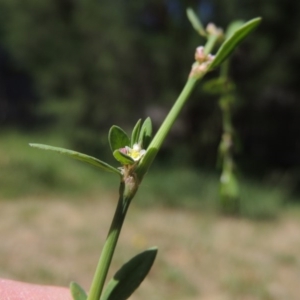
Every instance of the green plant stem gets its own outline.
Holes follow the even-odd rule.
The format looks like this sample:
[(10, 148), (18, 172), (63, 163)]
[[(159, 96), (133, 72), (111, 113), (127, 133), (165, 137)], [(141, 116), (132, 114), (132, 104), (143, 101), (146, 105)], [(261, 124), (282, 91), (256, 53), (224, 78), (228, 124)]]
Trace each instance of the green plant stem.
[(160, 148), (162, 144), (179, 114), (196, 84), (197, 80), (197, 79), (193, 78), (189, 78), (186, 84), (178, 98), (164, 121), (161, 126), (157, 133), (150, 144), (149, 147)]
[[(141, 182), (144, 175), (147, 171), (152, 163), (158, 151), (170, 130), (172, 126), (176, 120), (179, 114), (195, 86), (197, 81), (201, 79), (205, 74), (203, 74), (200, 79), (198, 76), (198, 78), (191, 76), (189, 78), (181, 93), (167, 116), (153, 139), (148, 147), (146, 155), (142, 159), (139, 165), (136, 170), (136, 173)], [(210, 35), (204, 47), (204, 50), (206, 54), (210, 53), (213, 49), (218, 40), (218, 35)]]
[(142, 178), (149, 168), (155, 157), (158, 151), (174, 123), (192, 91), (193, 90), (198, 79), (196, 78), (190, 77), (187, 82), (178, 98), (167, 116), (158, 131), (148, 147), (146, 155), (143, 158), (136, 170), (136, 174), (137, 174), (139, 178)]
[[(129, 204), (137, 189), (137, 186), (130, 188), (130, 184), (128, 184), (121, 183), (120, 192), (120, 197), (112, 223), (104, 246), (98, 263), (87, 300), (99, 300), (101, 295), (107, 274), (119, 236), (126, 214)], [(146, 154), (136, 170), (136, 174), (140, 182), (143, 176), (150, 166), (163, 142), (187, 100), (199, 78), (190, 77), (174, 105), (155, 136), (149, 146)]]
[[(226, 105), (220, 105), (220, 108), (222, 112), (222, 114), (223, 132), (232, 135), (232, 131), (233, 131), (232, 127), (231, 112), (231, 108), (233, 103), (230, 102), (230, 100), (226, 100)], [(223, 92), (221, 96), (221, 100), (223, 98), (225, 99), (229, 97), (230, 97), (230, 93), (233, 91), (228, 91), (227, 84), (228, 86), (229, 78), (229, 66), (230, 60), (228, 59), (221, 65), (220, 70), (220, 78), (224, 80), (224, 87)]]
[(219, 36), (217, 35), (209, 35), (208, 39), (204, 47), (204, 51), (206, 55), (207, 54), (211, 53), (213, 49), (216, 44), (216, 43), (219, 38)]
[(133, 196), (126, 196), (124, 192), (125, 189), (124, 182), (121, 182), (120, 189), (120, 194), (119, 199), (113, 220), (110, 227), (108, 235), (103, 248), (101, 254), (94, 276), (88, 296), (87, 300), (99, 300), (101, 295), (108, 271), (116, 246), (126, 214), (131, 200)]
[(226, 59), (228, 60), (224, 61), (220, 67), (220, 78), (222, 78), (226, 80), (228, 79), (230, 59)]

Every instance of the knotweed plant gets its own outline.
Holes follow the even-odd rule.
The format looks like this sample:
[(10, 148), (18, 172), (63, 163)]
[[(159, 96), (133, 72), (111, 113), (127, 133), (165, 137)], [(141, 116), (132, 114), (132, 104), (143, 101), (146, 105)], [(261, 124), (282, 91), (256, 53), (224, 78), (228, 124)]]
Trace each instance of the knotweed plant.
[(215, 55), (210, 54), (222, 37), (222, 31), (211, 24), (205, 30), (192, 10), (187, 10), (188, 16), (193, 26), (199, 33), (207, 38), (206, 44), (195, 49), (195, 60), (193, 64), (185, 86), (156, 134), (152, 137), (152, 124), (150, 118), (143, 120), (138, 120), (130, 135), (118, 126), (112, 126), (108, 134), (108, 141), (112, 154), (117, 161), (118, 167), (113, 166), (94, 157), (71, 150), (40, 144), (30, 144), (31, 147), (54, 151), (93, 165), (118, 176), (120, 181), (119, 188), (119, 198), (113, 219), (99, 259), (90, 289), (87, 294), (75, 281), (70, 284), (71, 293), (74, 300), (127, 300), (145, 278), (153, 264), (157, 253), (157, 248), (153, 247), (137, 255), (122, 266), (104, 288), (105, 282), (125, 217), (130, 204), (164, 141), (179, 114), (197, 83), (210, 71), (214, 70), (227, 60), (229, 56), (241, 41), (252, 31), (257, 27), (261, 20), (257, 18), (245, 23), (240, 23), (223, 41)]

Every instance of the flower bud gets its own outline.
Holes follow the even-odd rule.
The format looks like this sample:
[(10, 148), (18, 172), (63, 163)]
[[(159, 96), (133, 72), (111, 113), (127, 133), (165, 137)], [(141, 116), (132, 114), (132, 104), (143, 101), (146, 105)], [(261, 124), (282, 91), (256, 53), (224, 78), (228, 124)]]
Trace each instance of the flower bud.
[(195, 56), (195, 60), (199, 62), (200, 63), (206, 61), (207, 57), (207, 56), (204, 51), (204, 47), (202, 46), (200, 46), (196, 48)]
[(207, 33), (210, 35), (214, 35), (219, 37), (219, 38), (223, 36), (223, 31), (222, 29), (217, 27), (214, 23), (209, 23), (206, 28)]

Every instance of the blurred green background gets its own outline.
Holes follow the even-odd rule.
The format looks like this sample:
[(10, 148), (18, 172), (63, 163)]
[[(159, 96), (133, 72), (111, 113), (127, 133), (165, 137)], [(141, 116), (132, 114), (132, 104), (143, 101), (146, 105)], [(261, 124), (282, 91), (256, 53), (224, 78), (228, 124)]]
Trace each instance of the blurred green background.
[(28, 142), (44, 143), (84, 152), (116, 165), (109, 150), (106, 133), (114, 123), (129, 131), (139, 118), (151, 117), (156, 131), (186, 82), (196, 47), (205, 42), (194, 32), (186, 17), (185, 8), (191, 6), (205, 23), (212, 22), (224, 28), (235, 19), (247, 20), (259, 16), (263, 18), (262, 25), (235, 51), (231, 64), (231, 76), (237, 85), (238, 104), (234, 111), (233, 119), (240, 144), (239, 151), (235, 154), (241, 190), (240, 215), (245, 218), (229, 218), (218, 214), (220, 170), (216, 170), (217, 150), (222, 133), (221, 114), (216, 97), (207, 95), (199, 84), (166, 141), (135, 199), (127, 228), (121, 238), (122, 252), (117, 255), (117, 267), (137, 251), (157, 243), (162, 251), (159, 263), (142, 292), (135, 299), (199, 299), (200, 295), (205, 299), (299, 299), (299, 241), (300, 127), (300, 87), (299, 83), (300, 49), (300, 1), (250, 0), (200, 0), (196, 1), (164, 0), (116, 1), (100, 0), (0, 0), (0, 193), (1, 217), (0, 276), (41, 283), (67, 285), (70, 280), (78, 280), (88, 290), (99, 251), (99, 242), (104, 240), (115, 203), (118, 179), (97, 169), (55, 154), (30, 148)]
[[(285, 191), (285, 201), (297, 199), (300, 177), (300, 121), (300, 110), (298, 76), (299, 52), (300, 42), (297, 38), (299, 23), (297, 3), (266, 1), (219, 1), (215, 0), (189, 1), (172, 0), (160, 1), (83, 1), (63, 0), (59, 1), (11, 0), (0, 0), (0, 122), (1, 148), (6, 162), (10, 153), (9, 146), (13, 140), (18, 151), (11, 159), (12, 164), (22, 157), (21, 153), (33, 152), (36, 157), (36, 150), (27, 149), (27, 142), (51, 143), (57, 146), (65, 146), (112, 162), (107, 143), (107, 133), (111, 125), (116, 124), (130, 130), (138, 118), (152, 117), (155, 129), (157, 129), (185, 83), (192, 62), (195, 47), (205, 42), (193, 30), (186, 17), (185, 8), (191, 5), (205, 24), (212, 21), (225, 28), (232, 20), (239, 19), (247, 20), (260, 15), (264, 22), (235, 52), (231, 66), (231, 75), (237, 85), (238, 104), (234, 112), (234, 123), (240, 143), (240, 148), (235, 157), (240, 177), (271, 186), (280, 186)], [(156, 166), (163, 169), (181, 167), (205, 174), (215, 175), (216, 185), (219, 170), (215, 171), (217, 148), (221, 134), (221, 113), (218, 106), (217, 99), (204, 93), (199, 84), (159, 154)], [(47, 184), (56, 185), (57, 175), (54, 162), (47, 168), (47, 158), (43, 163), (46, 173), (41, 176), (39, 168), (32, 170), (32, 175), (24, 176), (30, 183), (22, 182), (27, 187), (35, 184), (33, 180), (44, 178)], [(14, 166), (13, 171), (21, 176), (28, 169)], [(18, 185), (18, 175), (9, 177), (12, 182)], [(29, 171), (37, 163), (28, 161)], [(12, 185), (6, 184), (2, 191), (9, 189)], [(2, 170), (10, 167), (3, 165)]]

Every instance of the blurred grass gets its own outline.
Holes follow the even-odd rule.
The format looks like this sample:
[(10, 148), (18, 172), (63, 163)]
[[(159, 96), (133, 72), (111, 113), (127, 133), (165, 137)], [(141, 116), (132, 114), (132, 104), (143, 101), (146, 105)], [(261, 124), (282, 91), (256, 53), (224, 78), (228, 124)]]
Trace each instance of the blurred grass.
[[(159, 255), (149, 275), (131, 299), (156, 300), (171, 299), (175, 300), (222, 299), (245, 300), (294, 300), (299, 299), (299, 280), (300, 220), (284, 212), (279, 220), (268, 222), (258, 222), (241, 218), (231, 218), (208, 214), (204, 211), (179, 209), (155, 206), (145, 209), (133, 203), (124, 226), (110, 273), (110, 278), (118, 268), (132, 256), (155, 244), (159, 247)], [(2, 241), (0, 249), (0, 277), (44, 284), (68, 286), (69, 282), (75, 280), (88, 290), (99, 254), (100, 249), (104, 242), (115, 206), (114, 198), (105, 195), (104, 201), (99, 201), (98, 197), (86, 197), (81, 201), (72, 202), (66, 197), (51, 197), (42, 202), (40, 198), (30, 197), (21, 201), (1, 201), (0, 234)]]
[[(258, 222), (242, 218), (230, 218), (218, 215), (218, 175), (211, 172), (179, 167), (161, 169), (155, 164), (146, 177), (129, 211), (113, 263), (111, 275), (133, 255), (153, 245), (159, 246), (159, 256), (150, 274), (131, 299), (175, 299), (238, 299), (269, 300), (298, 299), (299, 291), (298, 277), (299, 271), (299, 222), (300, 210), (291, 205), (284, 205), (287, 198), (285, 190), (279, 186), (275, 188), (245, 179), (241, 179), (241, 211), (243, 217), (268, 220), (280, 217), (271, 222)], [(55, 153), (30, 148), (27, 143), (35, 142), (67, 147), (63, 138), (51, 133), (31, 134), (13, 131), (0, 134), (0, 194), (1, 204), (0, 235), (3, 242), (0, 248), (0, 276), (24, 281), (67, 286), (73, 279), (88, 289), (98, 256), (114, 211), (118, 184), (118, 178), (112, 174), (105, 173), (98, 169)]]
[(56, 194), (60, 193), (75, 196), (90, 191), (101, 188), (109, 188), (114, 183), (118, 184), (118, 181), (110, 175), (104, 176), (103, 172), (91, 166), (89, 166), (58, 154), (31, 148), (28, 144), (32, 142), (54, 145), (56, 146), (70, 148), (64, 141), (63, 137), (59, 137), (53, 133), (41, 134), (28, 134), (15, 131), (11, 131), (0, 134), (0, 165), (1, 169), (0, 178), (0, 183), (1, 187), (0, 192), (1, 197), (10, 199), (22, 197), (29, 195), (52, 194)]
[[(31, 134), (15, 131), (11, 131), (0, 134), (0, 165), (1, 169), (0, 176), (0, 198), (13, 199), (33, 195), (53, 195), (58, 194), (69, 195), (75, 198), (80, 198), (83, 194), (90, 193), (94, 194), (103, 191), (115, 191), (118, 187), (118, 179), (115, 175), (104, 172), (96, 168), (55, 153), (34, 149), (28, 146), (29, 142), (43, 143), (61, 147), (71, 148), (66, 145), (63, 138), (53, 133), (39, 133)], [(218, 174), (189, 168), (177, 167), (162, 169), (154, 165), (145, 178), (135, 201), (142, 206), (156, 205), (184, 207), (190, 209), (199, 209), (214, 212), (218, 211)], [(273, 187), (260, 184), (252, 181), (240, 179), (241, 196), (240, 200), (241, 216), (259, 219), (274, 218), (279, 214), (288, 197), (284, 189), (280, 187)], [(101, 154), (97, 157), (101, 159)]]

